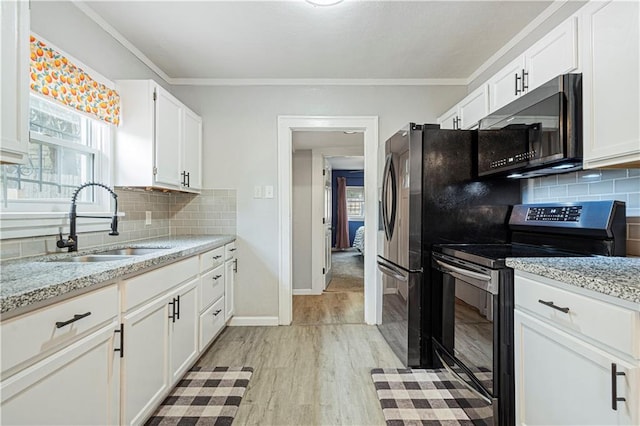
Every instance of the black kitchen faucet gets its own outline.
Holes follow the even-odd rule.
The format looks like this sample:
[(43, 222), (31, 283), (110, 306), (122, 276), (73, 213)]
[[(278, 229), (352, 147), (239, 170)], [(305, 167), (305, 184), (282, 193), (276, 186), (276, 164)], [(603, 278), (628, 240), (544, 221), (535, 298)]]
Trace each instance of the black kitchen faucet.
[[(67, 248), (70, 253), (78, 250), (78, 246), (76, 230), (76, 220), (78, 217), (89, 218), (111, 218), (111, 231), (108, 235), (115, 236), (119, 235), (118, 229), (117, 206), (117, 194), (110, 188), (104, 184), (93, 182), (88, 182), (78, 187), (72, 195), (71, 203), (71, 207), (69, 215), (70, 225), (70, 231), (69, 236), (66, 240), (62, 236), (62, 232), (60, 232), (59, 239), (56, 244), (58, 248)], [(77, 215), (76, 210), (76, 200), (78, 195), (81, 190), (90, 186), (96, 186), (104, 188), (111, 194), (115, 201), (114, 216), (89, 216)]]

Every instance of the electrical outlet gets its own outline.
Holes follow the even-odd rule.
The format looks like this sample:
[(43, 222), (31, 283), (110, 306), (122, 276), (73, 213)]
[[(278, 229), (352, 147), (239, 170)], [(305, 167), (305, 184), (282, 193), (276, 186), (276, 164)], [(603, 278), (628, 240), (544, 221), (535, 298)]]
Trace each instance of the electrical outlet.
[(262, 188), (261, 186), (255, 186), (254, 189), (254, 198), (261, 198), (263, 197)]
[(274, 198), (274, 187), (270, 185), (268, 185), (264, 187), (264, 197), (267, 198)]
[(152, 212), (150, 211), (145, 211), (145, 225), (151, 225), (152, 223)]

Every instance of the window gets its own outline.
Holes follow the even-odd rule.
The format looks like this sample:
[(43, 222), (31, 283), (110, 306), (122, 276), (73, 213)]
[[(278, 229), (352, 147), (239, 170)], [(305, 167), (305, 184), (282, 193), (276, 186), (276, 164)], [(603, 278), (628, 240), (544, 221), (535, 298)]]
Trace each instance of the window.
[(346, 186), (347, 209), (348, 219), (351, 220), (364, 220), (364, 208), (365, 204), (364, 193), (364, 187)]
[[(67, 210), (73, 191), (80, 185), (89, 181), (99, 181), (109, 184), (108, 164), (110, 141), (110, 126), (70, 108), (44, 99), (32, 94), (30, 98), (30, 141), (27, 161), (20, 165), (2, 165), (1, 170), (3, 211), (60, 211), (60, 204)], [(78, 203), (87, 203), (83, 209), (109, 211), (109, 199), (102, 194), (88, 188), (79, 194)]]

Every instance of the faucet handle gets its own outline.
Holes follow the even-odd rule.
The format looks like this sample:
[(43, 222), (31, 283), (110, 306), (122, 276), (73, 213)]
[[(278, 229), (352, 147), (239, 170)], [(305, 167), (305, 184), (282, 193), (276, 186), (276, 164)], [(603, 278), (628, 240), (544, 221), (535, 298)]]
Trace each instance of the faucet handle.
[(117, 236), (119, 235), (118, 228), (118, 219), (117, 215), (115, 215), (112, 217), (111, 228), (111, 232), (107, 235), (113, 236)]

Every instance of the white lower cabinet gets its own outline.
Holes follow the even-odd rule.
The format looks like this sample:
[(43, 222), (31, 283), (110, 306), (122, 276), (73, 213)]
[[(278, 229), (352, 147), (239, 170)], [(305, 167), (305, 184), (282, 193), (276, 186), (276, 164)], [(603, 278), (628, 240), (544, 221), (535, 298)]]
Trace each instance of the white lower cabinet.
[(120, 358), (118, 352), (114, 352), (114, 340), (119, 347), (119, 338), (114, 339), (114, 332), (118, 324), (114, 321), (39, 362), (2, 381), (2, 403), (0, 423), (4, 425), (98, 425), (117, 424), (119, 417)]
[(130, 313), (125, 314), (123, 318), (124, 330), (124, 345), (125, 351), (122, 360), (122, 394), (121, 423), (126, 425), (141, 423), (144, 419), (160, 401), (168, 389), (169, 384), (168, 373), (168, 364), (169, 326), (168, 322), (169, 312), (167, 298), (161, 297), (150, 302)]
[(170, 379), (173, 384), (178, 381), (199, 355), (198, 346), (198, 308), (197, 293), (199, 280), (196, 279), (183, 286), (175, 292), (172, 296), (177, 307), (177, 314), (175, 320), (171, 319), (169, 325)]
[(234, 314), (235, 311), (234, 306), (234, 297), (235, 279), (235, 275), (237, 272), (237, 259), (234, 257), (225, 261), (225, 314), (224, 312), (225, 322), (228, 322)]
[(640, 425), (640, 358), (638, 354), (640, 322), (640, 312), (636, 309), (615, 305), (584, 293), (580, 294), (569, 285), (516, 270), (515, 277), (514, 351), (515, 361), (516, 408), (516, 425)]
[(212, 305), (200, 315), (200, 325), (199, 350), (203, 351), (225, 326), (225, 298), (221, 297), (217, 302)]

